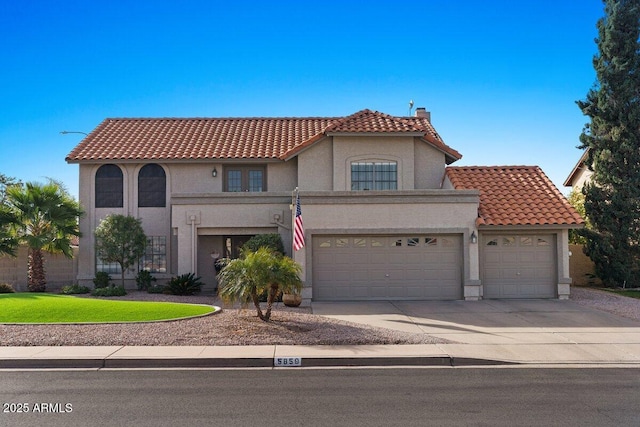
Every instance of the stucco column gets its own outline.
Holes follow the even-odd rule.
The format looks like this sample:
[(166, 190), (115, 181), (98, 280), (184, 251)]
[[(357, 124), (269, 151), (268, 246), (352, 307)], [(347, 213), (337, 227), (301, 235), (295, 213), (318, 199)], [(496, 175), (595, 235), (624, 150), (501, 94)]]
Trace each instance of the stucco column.
[(465, 276), (464, 291), (464, 299), (470, 301), (476, 301), (482, 299), (482, 289), (480, 277), (480, 265), (479, 252), (480, 238), (477, 231), (472, 229), (464, 237), (464, 243), (466, 246), (465, 252), (468, 258), (468, 278)]
[(557, 233), (556, 242), (557, 240), (558, 280), (557, 289), (558, 299), (563, 300), (569, 300), (571, 281), (569, 267), (569, 243), (568, 230), (566, 229)]

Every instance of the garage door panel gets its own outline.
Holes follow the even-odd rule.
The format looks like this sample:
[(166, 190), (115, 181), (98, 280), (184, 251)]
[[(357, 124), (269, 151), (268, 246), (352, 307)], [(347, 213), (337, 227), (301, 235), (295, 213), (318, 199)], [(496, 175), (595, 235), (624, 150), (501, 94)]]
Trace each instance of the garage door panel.
[(553, 242), (555, 238), (553, 235), (527, 236), (505, 235), (503, 236), (484, 236), (482, 240), (481, 254), (482, 264), (482, 280), (485, 298), (555, 298), (556, 286), (556, 262)]
[[(435, 237), (415, 235), (413, 236), (321, 236), (313, 239), (313, 298), (318, 300), (399, 299), (462, 299), (462, 272), (461, 237), (456, 235)], [(340, 291), (335, 289), (337, 280), (341, 282)]]

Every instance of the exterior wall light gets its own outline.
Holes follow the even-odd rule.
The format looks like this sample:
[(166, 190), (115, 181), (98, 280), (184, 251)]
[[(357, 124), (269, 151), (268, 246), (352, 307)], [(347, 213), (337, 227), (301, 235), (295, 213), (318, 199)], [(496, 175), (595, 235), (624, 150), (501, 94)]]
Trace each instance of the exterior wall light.
[(472, 231), (471, 235), (470, 236), (470, 241), (472, 244), (476, 244), (478, 242), (478, 238), (475, 232), (476, 231)]
[(212, 177), (215, 177), (213, 178), (217, 177), (217, 170), (214, 166), (214, 169), (212, 171)]

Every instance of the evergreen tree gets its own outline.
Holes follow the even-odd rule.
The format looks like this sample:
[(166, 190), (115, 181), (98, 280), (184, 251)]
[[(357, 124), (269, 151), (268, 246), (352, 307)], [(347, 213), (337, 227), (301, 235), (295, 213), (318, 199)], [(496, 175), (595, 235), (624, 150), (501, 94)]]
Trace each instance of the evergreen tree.
[(606, 15), (597, 22), (598, 34), (597, 43), (599, 52), (595, 56), (593, 62), (597, 77), (596, 85), (588, 92), (586, 100), (578, 102), (578, 106), (590, 120), (580, 137), (581, 148), (588, 149), (588, 163), (593, 171), (592, 181), (584, 187), (586, 214), (594, 229), (581, 231), (587, 239), (585, 251), (595, 263), (596, 272), (605, 284), (615, 286), (638, 284), (640, 223), (640, 0), (604, 0)]

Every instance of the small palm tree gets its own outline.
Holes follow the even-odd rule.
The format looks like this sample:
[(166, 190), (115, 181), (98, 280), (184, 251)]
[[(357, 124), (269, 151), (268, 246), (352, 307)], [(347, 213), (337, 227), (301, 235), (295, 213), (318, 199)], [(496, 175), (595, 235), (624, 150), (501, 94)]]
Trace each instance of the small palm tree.
[(71, 239), (80, 236), (78, 219), (83, 213), (78, 202), (70, 196), (62, 186), (51, 180), (48, 184), (30, 183), (8, 187), (5, 204), (15, 218), (15, 223), (9, 226), (11, 234), (19, 242), (28, 246), (28, 289), (33, 292), (44, 292), (46, 288), (46, 280), (43, 251), (51, 253), (61, 253), (70, 258), (74, 256), (71, 246)]
[[(252, 301), (256, 309), (258, 317), (264, 321), (269, 321), (274, 301), (282, 292), (293, 293), (299, 292), (303, 286), (300, 279), (301, 267), (292, 259), (275, 252), (265, 247), (262, 247), (255, 251), (243, 251), (241, 257), (236, 259), (223, 261), (224, 267), (217, 277), (219, 282), (219, 296), (227, 303), (241, 302), (247, 304)], [(259, 295), (267, 293), (267, 307), (263, 314), (260, 304)]]

